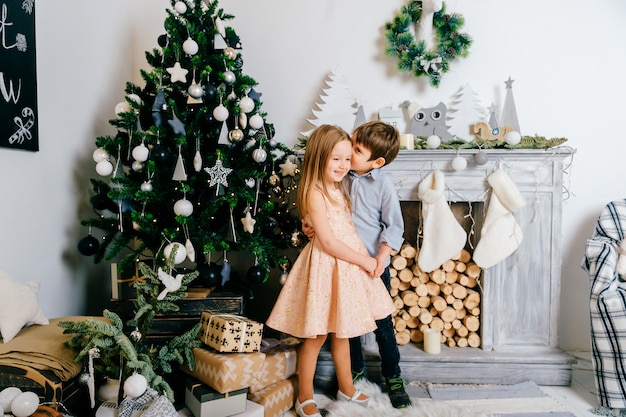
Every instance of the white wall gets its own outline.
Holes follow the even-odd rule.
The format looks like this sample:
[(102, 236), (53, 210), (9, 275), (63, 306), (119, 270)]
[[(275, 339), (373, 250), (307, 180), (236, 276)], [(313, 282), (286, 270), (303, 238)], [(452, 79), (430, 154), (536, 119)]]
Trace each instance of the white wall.
[[(453, 62), (451, 71), (444, 75), (439, 89), (397, 71), (394, 60), (385, 56), (384, 24), (393, 18), (405, 0), (291, 0), (223, 0), (219, 5), (237, 18), (230, 22), (242, 39), (245, 72), (258, 81), (264, 107), (277, 130), (277, 139), (290, 146), (296, 144), (298, 133), (311, 127), (306, 122), (329, 72), (339, 66), (348, 77), (369, 118), (374, 118), (378, 109), (407, 99), (428, 106), (447, 101), (458, 88), (469, 83), (487, 107), (492, 102), (503, 105), (505, 80), (510, 76), (522, 133), (569, 138), (568, 145), (578, 150), (566, 175), (570, 197), (565, 201), (562, 221), (564, 242), (560, 341), (563, 348), (589, 350), (588, 277), (580, 268), (586, 238), (590, 236), (599, 212), (607, 202), (624, 196), (622, 183), (626, 168), (621, 159), (626, 147), (621, 138), (622, 109), (626, 88), (622, 80), (625, 63), (626, 4), (618, 0), (599, 0), (592, 5), (581, 0), (523, 1), (498, 0), (446, 1), (447, 10), (461, 13), (467, 21), (464, 30), (475, 39), (468, 58)], [(92, 154), (96, 136), (115, 133), (108, 123), (116, 103), (122, 101), (125, 81), (141, 82), (138, 69), (146, 66), (143, 53), (157, 46), (156, 38), (162, 33), (167, 0), (111, 0), (104, 2), (59, 0), (37, 3), (36, 18), (38, 64), (40, 151), (35, 153), (0, 148), (0, 189), (3, 195), (0, 213), (0, 268), (22, 281), (38, 278), (42, 282), (40, 300), (45, 313), (51, 317), (101, 311), (110, 289), (107, 265), (96, 265), (76, 252), (76, 242), (88, 232), (78, 222), (89, 215), (90, 177), (95, 176)]]

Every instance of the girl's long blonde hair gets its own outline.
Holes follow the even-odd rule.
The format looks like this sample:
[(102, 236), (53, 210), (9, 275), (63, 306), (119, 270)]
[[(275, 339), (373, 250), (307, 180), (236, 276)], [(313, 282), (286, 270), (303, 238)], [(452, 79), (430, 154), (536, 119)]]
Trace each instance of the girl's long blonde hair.
[[(335, 145), (344, 140), (351, 142), (350, 135), (340, 127), (326, 124), (318, 127), (313, 131), (306, 144), (305, 153), (297, 195), (297, 206), (299, 214), (303, 219), (308, 213), (308, 206), (310, 193), (314, 187), (321, 183), (322, 191), (329, 200), (333, 201), (329, 193), (328, 188), (329, 184), (324, 181), (323, 175), (332, 151)], [(349, 204), (349, 199), (344, 188), (345, 187), (341, 187), (346, 204)]]

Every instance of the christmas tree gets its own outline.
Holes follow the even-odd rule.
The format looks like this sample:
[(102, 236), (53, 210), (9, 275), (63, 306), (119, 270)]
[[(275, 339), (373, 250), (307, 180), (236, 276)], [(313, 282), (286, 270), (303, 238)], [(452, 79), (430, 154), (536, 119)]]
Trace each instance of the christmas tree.
[[(90, 233), (79, 241), (78, 248), (83, 255), (95, 255), (95, 263), (104, 260), (119, 262), (118, 271), (134, 271), (137, 259), (151, 259), (157, 268), (176, 245), (178, 256), (175, 265), (198, 271), (201, 282), (209, 287), (229, 281), (228, 252), (243, 251), (250, 253), (255, 261), (246, 274), (253, 283), (266, 282), (271, 269), (281, 260), (281, 251), (299, 228), (292, 202), (286, 195), (294, 189), (298, 170), (294, 153), (274, 138), (275, 131), (262, 107), (256, 81), (243, 72), (241, 41), (234, 30), (225, 23), (234, 18), (219, 8), (216, 0), (172, 1), (164, 25), (166, 32), (157, 39), (159, 47), (145, 54), (152, 71), (141, 70), (144, 87), (127, 82), (125, 100), (116, 106), (116, 118), (109, 123), (117, 129), (116, 135), (98, 137), (93, 157), (100, 177), (92, 180), (94, 194), (90, 201), (98, 216), (81, 221)], [(92, 235), (94, 228), (102, 231), (101, 240)]]
[[(93, 374), (125, 379), (136, 373), (145, 378), (148, 387), (172, 397), (172, 391), (163, 376), (173, 370), (176, 364), (185, 364), (193, 369), (192, 348), (201, 344), (196, 338), (200, 325), (156, 348), (145, 339), (155, 315), (178, 310), (175, 301), (185, 297), (185, 290), (197, 280), (206, 287), (225, 286), (230, 279), (229, 252), (246, 252), (256, 261), (246, 272), (249, 283), (266, 282), (273, 266), (278, 266), (284, 275), (289, 262), (281, 250), (302, 244), (299, 219), (295, 215), (295, 191), (299, 173), (296, 154), (274, 138), (274, 129), (262, 107), (256, 81), (244, 73), (240, 38), (226, 22), (234, 18), (210, 0), (172, 0), (164, 25), (166, 32), (157, 39), (159, 47), (145, 54), (151, 70), (140, 71), (145, 85), (126, 84), (124, 101), (116, 105), (116, 118), (109, 121), (118, 133), (98, 137), (93, 155), (99, 177), (91, 180), (94, 193), (90, 200), (97, 215), (81, 222), (90, 232), (78, 242), (78, 251), (99, 261), (117, 262), (120, 276), (139, 269), (133, 285), (137, 291), (134, 317), (125, 324), (115, 313), (105, 310), (104, 315), (110, 321), (90, 320), (63, 324), (67, 333), (73, 334), (69, 344), (80, 351), (76, 360), (88, 360), (94, 370), (87, 379), (93, 384)], [(100, 240), (91, 234), (95, 229), (102, 231)]]

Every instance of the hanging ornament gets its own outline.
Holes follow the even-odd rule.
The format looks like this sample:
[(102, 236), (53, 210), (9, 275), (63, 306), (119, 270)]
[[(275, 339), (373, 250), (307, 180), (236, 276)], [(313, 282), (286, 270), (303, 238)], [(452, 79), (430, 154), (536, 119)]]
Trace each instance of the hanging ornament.
[(241, 220), (243, 227), (244, 231), (251, 234), (254, 233), (254, 227), (256, 223), (256, 220), (252, 217), (251, 212), (249, 206), (245, 211), (245, 215)]
[(160, 144), (158, 144), (150, 151), (150, 158), (157, 163), (161, 164), (165, 164), (169, 162), (171, 154), (167, 147)]
[(220, 103), (213, 111), (213, 115), (215, 119), (216, 120), (222, 122), (228, 119), (229, 115), (229, 112), (227, 108), (220, 102)]
[(431, 149), (436, 149), (440, 146), (441, 142), (441, 140), (439, 136), (435, 135), (432, 135), (427, 138), (427, 146)]
[(228, 133), (229, 140), (234, 143), (239, 142), (244, 138), (244, 134), (242, 130), (240, 129), (238, 125), (236, 125), (235, 128)]
[(214, 102), (215, 100), (218, 96), (218, 90), (214, 85), (209, 82), (204, 86), (204, 98), (209, 102)]
[(223, 75), (224, 82), (228, 84), (228, 85), (232, 85), (236, 80), (236, 76), (233, 71), (227, 70), (229, 71), (225, 71)]
[(485, 165), (488, 161), (488, 154), (485, 152), (481, 150), (480, 150), (474, 155), (475, 163), (478, 165)]
[(187, 180), (187, 176), (183, 161), (181, 149), (182, 145), (179, 145), (179, 150), (177, 162), (174, 173), (172, 179), (175, 181), (185, 181)]
[(91, 256), (95, 254), (98, 250), (100, 245), (98, 239), (92, 236), (90, 231), (89, 236), (86, 236), (79, 240), (77, 247), (79, 253), (85, 256)]
[(126, 379), (123, 386), (124, 394), (128, 397), (132, 399), (136, 398), (144, 394), (148, 386), (146, 378), (142, 375), (138, 373), (134, 373)]
[(254, 115), (250, 117), (249, 121), (250, 127), (257, 130), (262, 128), (263, 126), (263, 118), (258, 114), (254, 114)]
[[(188, 88), (188, 94), (195, 99), (199, 99), (203, 96), (204, 92), (203, 87), (194, 80), (190, 85)], [(200, 99), (199, 102), (203, 102)]]
[(519, 132), (515, 131), (510, 131), (505, 135), (505, 139), (506, 143), (512, 146), (519, 144), (521, 140), (521, 136)]
[(182, 263), (186, 257), (186, 250), (184, 246), (180, 243), (176, 242), (173, 242), (164, 247), (163, 253), (167, 260), (170, 256), (173, 249), (176, 248), (176, 254), (174, 260), (175, 265)]
[(157, 128), (160, 128), (162, 124), (162, 117), (161, 112), (167, 110), (167, 102), (162, 88), (159, 88), (156, 95), (152, 108), (152, 116), (154, 123)]
[(112, 174), (114, 168), (112, 163), (108, 160), (100, 160), (96, 165), (96, 172), (101, 176), (108, 176)]
[(221, 283), (222, 287), (230, 280), (231, 274), (231, 266), (227, 258), (227, 253), (228, 252), (224, 251), (224, 259), (223, 264), (221, 270)]
[(286, 176), (290, 176), (294, 177), (296, 173), (297, 167), (297, 165), (291, 161), (292, 160), (288, 158), (284, 163), (279, 165), (279, 166), (281, 170), (281, 174), (284, 178)]
[(215, 28), (220, 35), (224, 38), (226, 37), (226, 33), (224, 24), (222, 20), (218, 17), (216, 17), (214, 21)]
[(235, 49), (229, 46), (228, 47), (224, 49), (224, 55), (230, 59), (231, 60), (232, 60), (236, 59), (237, 55), (237, 53)]
[(281, 180), (279, 176), (274, 172), (276, 171), (272, 171), (272, 173), (268, 181), (271, 186), (274, 187), (280, 184)]
[(85, 387), (88, 385), (89, 381), (89, 373), (85, 370), (79, 375), (78, 379), (78, 383), (82, 388), (83, 386)]
[(280, 285), (284, 285), (288, 276), (288, 273), (291, 268), (291, 261), (285, 256), (284, 256), (278, 261), (278, 265), (281, 271), (281, 274), (279, 280)]
[(256, 184), (256, 180), (253, 178), (248, 178), (245, 180), (245, 184), (250, 188), (254, 188), (254, 187)]
[[(192, 263), (195, 262), (195, 250), (192, 243), (188, 237), (186, 240), (185, 246), (187, 254), (187, 257)], [(188, 235), (188, 232), (185, 233)]]
[(239, 103), (239, 107), (243, 112), (248, 113), (252, 112), (255, 108), (255, 104), (253, 100), (247, 96), (246, 96), (241, 99)]
[(176, 215), (180, 215), (185, 217), (189, 217), (193, 212), (193, 205), (190, 201), (185, 198), (181, 199), (179, 199), (174, 205), (174, 212)]
[(467, 165), (467, 160), (464, 158), (460, 156), (456, 156), (452, 161), (452, 165), (453, 169), (457, 171), (461, 171), (465, 169)]
[(140, 342), (143, 336), (139, 329), (139, 328), (136, 327), (130, 334), (130, 338), (135, 342)]
[(103, 160), (108, 160), (110, 157), (109, 153), (103, 148), (97, 148), (93, 153), (92, 155), (94, 162), (98, 163), (99, 162)]
[[(209, 186), (211, 187), (215, 185), (221, 185), (228, 188), (227, 176), (232, 172), (232, 169), (224, 167), (221, 159), (217, 159), (214, 166), (211, 168), (205, 168), (205, 171), (210, 175), (210, 181)], [(216, 187), (216, 195), (218, 195), (219, 187)]]
[(143, 102), (139, 96), (136, 94), (132, 93), (127, 95), (127, 98), (138, 106), (140, 106), (144, 103)]
[(239, 123), (244, 130), (247, 127), (248, 123), (247, 113), (241, 112), (239, 116)]
[(141, 191), (147, 192), (151, 192), (153, 189), (153, 187), (151, 181), (144, 181), (141, 185), (140, 187)]
[(259, 284), (264, 282), (265, 280), (265, 272), (262, 267), (261, 267), (257, 264), (253, 265), (255, 266), (250, 267), (248, 271), (247, 272), (247, 277), (248, 281), (254, 284)]
[(297, 248), (302, 245), (303, 240), (303, 236), (302, 232), (298, 231), (294, 231), (291, 235), (290, 240), (290, 244), (293, 248)]
[(186, 54), (194, 56), (198, 51), (199, 49), (197, 42), (190, 37), (188, 37), (183, 43), (183, 50)]
[(200, 151), (196, 151), (193, 161), (193, 165), (196, 172), (200, 172), (201, 171), (203, 162), (202, 157)]
[(215, 264), (210, 262), (210, 253), (208, 256), (209, 259), (203, 265), (198, 268), (199, 276), (199, 281), (205, 288), (209, 288), (214, 287), (220, 282), (221, 272), (221, 267)]
[(252, 154), (253, 159), (258, 163), (260, 163), (264, 162), (267, 158), (267, 152), (263, 149), (259, 147), (260, 148), (255, 149)]
[(140, 162), (144, 162), (148, 159), (149, 155), (149, 149), (145, 145), (143, 141), (142, 143), (133, 148), (132, 152), (132, 156), (135, 160), (136, 161)]
[(129, 103), (125, 101), (121, 102), (116, 105), (114, 110), (116, 115), (119, 116), (123, 113), (132, 111), (132, 109)]
[(221, 128), (220, 133), (218, 140), (218, 144), (226, 145), (230, 145), (232, 143), (229, 138), (229, 132), (228, 127), (226, 121), (223, 121)]
[(181, 1), (175, 2), (174, 9), (177, 13), (181, 15), (186, 13), (187, 9), (187, 5), (183, 2)]
[(186, 131), (184, 125), (180, 119), (175, 115), (177, 114), (173, 114), (172, 119), (168, 120), (168, 123), (171, 127), (175, 134), (179, 135), (186, 136)]
[(173, 67), (166, 68), (166, 70), (170, 75), (170, 79), (171, 83), (178, 82), (186, 83), (186, 75), (190, 72), (186, 69), (182, 68), (180, 62), (176, 61)]

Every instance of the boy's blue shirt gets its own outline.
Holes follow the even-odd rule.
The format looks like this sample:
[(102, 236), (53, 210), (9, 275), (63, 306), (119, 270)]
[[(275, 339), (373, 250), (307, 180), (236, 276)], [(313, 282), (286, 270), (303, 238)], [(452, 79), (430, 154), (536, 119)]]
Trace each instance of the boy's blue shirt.
[(390, 177), (378, 167), (361, 176), (352, 171), (347, 175), (347, 184), (352, 207), (352, 215), (356, 230), (365, 244), (370, 255), (374, 257), (378, 254), (381, 245), (385, 242), (394, 250), (399, 250), (403, 242), (404, 224), (400, 204), (395, 187)]

